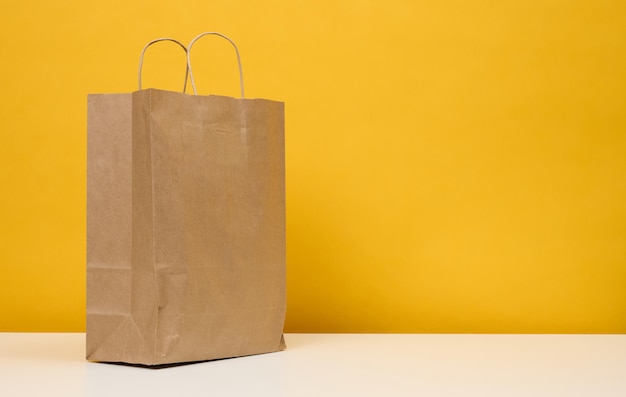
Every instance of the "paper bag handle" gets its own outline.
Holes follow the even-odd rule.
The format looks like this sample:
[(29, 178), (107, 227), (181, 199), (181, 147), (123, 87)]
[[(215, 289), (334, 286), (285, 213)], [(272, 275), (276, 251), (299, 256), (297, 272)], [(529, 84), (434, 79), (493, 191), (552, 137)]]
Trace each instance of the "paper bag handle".
[[(166, 41), (170, 41), (175, 43), (179, 45), (185, 52), (188, 56), (188, 49), (179, 41), (172, 38), (158, 38), (151, 41), (145, 45), (141, 53), (139, 64), (138, 75), (138, 89), (141, 90), (142, 88), (142, 69), (144, 56), (147, 49), (152, 45), (158, 42)], [(183, 93), (186, 91), (187, 81), (191, 71), (187, 65), (186, 69), (185, 80), (184, 82)]]
[(187, 67), (193, 89), (194, 95), (197, 95), (197, 90), (196, 88), (192, 70), (191, 63), (190, 55), (193, 44), (199, 39), (204, 36), (209, 35), (216, 35), (221, 37), (225, 39), (231, 43), (234, 48), (236, 53), (239, 70), (241, 97), (244, 98), (244, 88), (242, 67), (241, 62), (240, 55), (238, 49), (236, 45), (231, 39), (224, 35), (220, 33), (216, 32), (204, 32), (197, 36), (189, 43), (187, 53)]

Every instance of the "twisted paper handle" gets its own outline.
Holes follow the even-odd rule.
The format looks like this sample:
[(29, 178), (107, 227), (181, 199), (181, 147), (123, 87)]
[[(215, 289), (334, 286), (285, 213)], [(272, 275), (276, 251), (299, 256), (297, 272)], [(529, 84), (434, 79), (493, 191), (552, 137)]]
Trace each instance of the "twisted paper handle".
[[(189, 65), (188, 49), (180, 42), (174, 39), (170, 38), (158, 38), (151, 41), (145, 45), (141, 53), (139, 64), (138, 77), (138, 89), (141, 90), (142, 88), (142, 69), (144, 56), (147, 49), (152, 45), (158, 42), (166, 41), (170, 41), (175, 43), (179, 45), (183, 49), (187, 55), (187, 62), (183, 92), (183, 94), (186, 90), (188, 76), (191, 76), (191, 70), (188, 65)], [(194, 94), (195, 92), (195, 86), (194, 88)], [(192, 80), (193, 83), (193, 77)]]
[(191, 81), (193, 89), (194, 95), (197, 95), (197, 91), (193, 75), (190, 56), (192, 47), (195, 42), (202, 37), (208, 35), (214, 35), (219, 36), (225, 39), (231, 43), (234, 48), (236, 53), (239, 70), (241, 97), (244, 98), (244, 88), (242, 67), (241, 62), (240, 55), (238, 49), (236, 45), (231, 39), (224, 35), (220, 33), (216, 32), (204, 32), (196, 37), (189, 43), (187, 53), (187, 67)]

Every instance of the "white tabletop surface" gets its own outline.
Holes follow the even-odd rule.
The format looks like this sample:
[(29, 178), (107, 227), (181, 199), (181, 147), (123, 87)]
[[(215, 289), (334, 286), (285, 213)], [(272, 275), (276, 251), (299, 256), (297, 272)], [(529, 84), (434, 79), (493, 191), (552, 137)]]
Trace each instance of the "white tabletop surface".
[(609, 396), (626, 397), (626, 335), (443, 335), (419, 334), (286, 334), (288, 349), (283, 352), (158, 369), (88, 362), (84, 359), (85, 336), (81, 333), (0, 333), (0, 396), (169, 396), (344, 396), (499, 396), (579, 396), (592, 397)]

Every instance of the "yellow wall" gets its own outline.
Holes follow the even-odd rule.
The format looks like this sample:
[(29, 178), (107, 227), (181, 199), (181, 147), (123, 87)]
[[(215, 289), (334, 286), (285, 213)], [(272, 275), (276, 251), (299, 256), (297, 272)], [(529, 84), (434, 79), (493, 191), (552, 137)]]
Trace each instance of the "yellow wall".
[[(626, 2), (555, 0), (502, 1), (420, 0), (300, 0), (84, 1), (2, 0), (0, 14), (0, 331), (77, 331), (84, 330), (86, 93), (134, 91), (139, 50), (146, 41), (161, 36), (175, 36), (186, 43), (197, 33), (212, 29), (231, 36), (240, 46), (248, 95), (286, 101), (287, 133), (288, 267), (288, 332), (626, 332)], [(228, 45), (209, 38), (197, 45), (196, 70), (202, 93), (237, 95), (236, 62)], [(164, 45), (147, 54), (144, 85), (179, 90), (183, 61), (176, 46)]]

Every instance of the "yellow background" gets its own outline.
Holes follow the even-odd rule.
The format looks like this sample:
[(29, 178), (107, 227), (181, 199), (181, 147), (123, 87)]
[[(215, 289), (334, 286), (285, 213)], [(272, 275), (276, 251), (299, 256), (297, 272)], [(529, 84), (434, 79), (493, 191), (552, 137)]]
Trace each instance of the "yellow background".
[[(626, 331), (626, 1), (530, 0), (526, 1), (396, 0), (241, 1), (225, 0), (160, 1), (2, 0), (0, 14), (0, 331), (83, 331), (85, 323), (86, 94), (135, 91), (136, 69), (142, 44), (159, 36), (173, 36), (186, 43), (199, 32), (213, 30), (228, 34), (240, 47), (248, 96), (286, 101), (288, 269), (287, 332), (528, 332), (621, 333)], [(229, 44), (207, 37), (194, 48), (194, 64), (201, 93), (238, 95), (236, 62)], [(182, 52), (172, 44), (151, 48), (145, 63), (144, 85), (179, 91), (184, 67)]]

